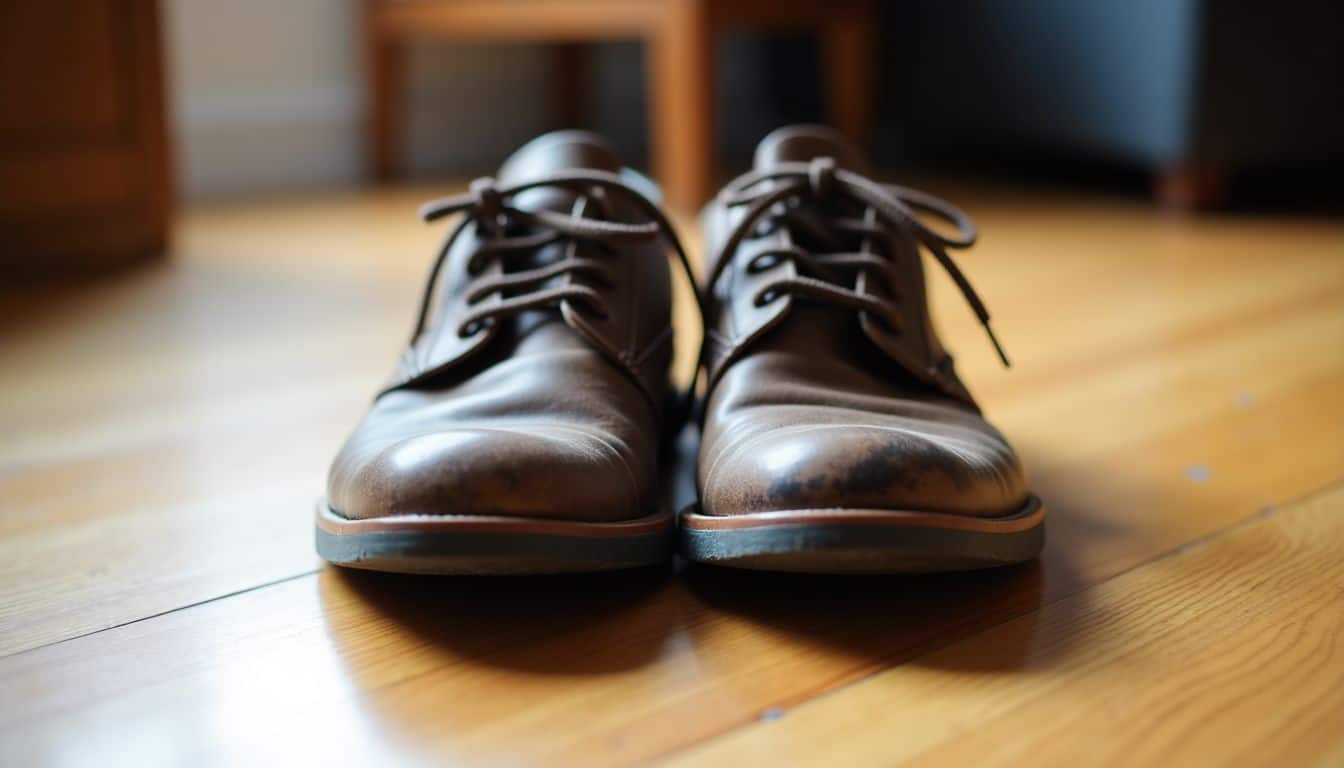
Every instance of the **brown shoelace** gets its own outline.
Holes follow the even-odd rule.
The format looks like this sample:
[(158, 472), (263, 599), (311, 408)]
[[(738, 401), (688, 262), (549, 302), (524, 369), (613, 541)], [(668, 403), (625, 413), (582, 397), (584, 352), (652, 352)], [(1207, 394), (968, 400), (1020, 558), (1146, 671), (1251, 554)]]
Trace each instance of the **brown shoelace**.
[[(615, 173), (581, 169), (502, 188), (491, 177), (473, 180), (467, 193), (431, 201), (419, 209), (425, 222), (458, 213), (466, 214), (432, 268), (413, 338), (423, 331), (435, 282), (453, 242), (470, 222), (475, 222), (484, 241), (468, 261), (467, 272), (477, 278), (491, 261), (512, 253), (530, 252), (561, 241), (587, 241), (610, 246), (665, 237), (672, 246), (689, 281), (695, 280), (686, 254), (669, 221), (653, 202)], [(493, 294), (507, 296), (502, 301), (467, 313), (456, 331), (466, 338), (493, 323), (531, 309), (557, 306), (565, 300), (579, 303), (602, 318), (609, 313), (602, 295), (591, 287), (573, 282), (546, 288), (548, 282), (562, 275), (588, 274), (609, 285), (611, 268), (601, 260), (570, 255), (548, 264), (474, 281), (465, 298), (471, 307)], [(522, 192), (542, 188), (566, 190), (592, 200), (603, 201), (607, 192), (627, 199), (651, 220), (632, 224), (585, 216), (582, 211), (570, 215), (547, 210), (528, 211), (510, 205), (513, 198)], [(527, 234), (509, 235), (510, 227), (527, 229)]]
[[(479, 278), (489, 262), (509, 254), (533, 252), (552, 243), (583, 241), (610, 246), (664, 237), (672, 247), (688, 282), (696, 285), (689, 259), (669, 220), (655, 204), (618, 174), (594, 170), (576, 170), (501, 188), (492, 177), (473, 180), (467, 193), (430, 201), (420, 208), (421, 217), (428, 222), (461, 212), (465, 215), (434, 262), (422, 299), (411, 343), (424, 331), (435, 286), (446, 256), (458, 236), (474, 221), (483, 241), (468, 261), (466, 269), (475, 281), (468, 288), (466, 300), (470, 307), (495, 293), (505, 297), (499, 302), (470, 311), (461, 320), (456, 332), (463, 337), (471, 336), (497, 321), (533, 309), (558, 306), (562, 301), (572, 301), (603, 317), (609, 313), (603, 296), (591, 287), (574, 282), (549, 286), (544, 285), (563, 275), (586, 274), (609, 286), (611, 266), (600, 259), (579, 257), (572, 250), (563, 258), (541, 266), (504, 273), (490, 278)], [(525, 211), (510, 204), (515, 196), (529, 190), (542, 188), (567, 190), (607, 211), (607, 194), (626, 199), (650, 220), (639, 223), (626, 223), (586, 216), (587, 202), (570, 215), (548, 210)], [(694, 384), (684, 392), (677, 419), (688, 413), (694, 390)], [(704, 306), (698, 293), (692, 290), (702, 319)], [(509, 229), (524, 229), (526, 234), (509, 234)]]
[[(921, 244), (949, 274), (977, 316), (1005, 367), (1011, 364), (990, 325), (989, 311), (947, 250), (972, 246), (977, 236), (974, 224), (964, 212), (942, 199), (902, 186), (879, 184), (859, 174), (836, 167), (835, 159), (823, 156), (808, 163), (782, 163), (767, 170), (748, 173), (731, 182), (721, 195), (727, 206), (749, 206), (743, 218), (731, 232), (705, 284), (706, 292), (714, 285), (740, 243), (765, 222), (776, 221), (805, 233), (812, 240), (839, 249), (844, 235), (862, 239), (858, 250), (817, 253), (792, 244), (758, 253), (747, 268), (755, 273), (787, 259), (792, 260), (801, 276), (775, 280), (761, 288), (753, 299), (759, 307), (785, 294), (862, 311), (882, 320), (895, 334), (903, 332), (895, 305), (900, 296), (883, 297), (852, 288), (855, 273), (889, 278), (895, 268), (894, 258), (917, 258)], [(957, 235), (950, 237), (931, 229), (915, 212), (926, 212), (955, 226)], [(837, 210), (844, 202), (855, 203), (865, 209), (862, 217), (821, 214), (822, 209)]]

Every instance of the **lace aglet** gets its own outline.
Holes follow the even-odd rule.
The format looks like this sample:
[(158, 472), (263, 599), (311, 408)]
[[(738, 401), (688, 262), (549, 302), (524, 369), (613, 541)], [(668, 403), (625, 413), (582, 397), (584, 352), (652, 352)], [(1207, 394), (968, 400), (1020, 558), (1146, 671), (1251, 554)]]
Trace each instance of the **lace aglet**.
[(458, 208), (452, 205), (452, 201), (435, 200), (424, 204), (419, 208), (418, 212), (422, 221), (428, 223), (435, 221), (456, 212)]
[(1005, 351), (996, 336), (991, 326), (986, 322), (984, 325), (986, 332), (1004, 367), (1009, 368), (1013, 367)]

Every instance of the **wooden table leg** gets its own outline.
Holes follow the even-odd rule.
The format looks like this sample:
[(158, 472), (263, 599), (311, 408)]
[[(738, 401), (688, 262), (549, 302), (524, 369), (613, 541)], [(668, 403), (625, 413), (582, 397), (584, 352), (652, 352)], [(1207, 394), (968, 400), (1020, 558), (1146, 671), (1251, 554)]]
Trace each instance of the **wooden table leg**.
[(650, 148), (656, 180), (660, 182), (668, 202), (685, 210), (692, 210), (708, 199), (716, 162), (714, 147), (714, 103), (716, 76), (714, 41), (706, 0), (664, 0), (664, 20), (646, 41), (647, 96), (650, 116)]
[(874, 27), (876, 23), (875, 4), (867, 0), (850, 0), (837, 3), (828, 15), (821, 33), (828, 119), (834, 127), (863, 149), (867, 149), (871, 138), (874, 94), (872, 73), (875, 67)]

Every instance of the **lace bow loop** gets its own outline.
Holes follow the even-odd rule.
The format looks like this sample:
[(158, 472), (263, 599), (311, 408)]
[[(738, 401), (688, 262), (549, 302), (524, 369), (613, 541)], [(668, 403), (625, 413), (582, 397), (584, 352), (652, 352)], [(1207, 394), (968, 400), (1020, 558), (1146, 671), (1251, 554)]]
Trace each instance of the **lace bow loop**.
[[(722, 193), (721, 200), (728, 207), (747, 206), (747, 210), (724, 244), (723, 253), (732, 253), (742, 241), (771, 210), (791, 199), (802, 199), (824, 204), (847, 200), (871, 210), (879, 221), (906, 233), (928, 251), (953, 280), (980, 322), (1004, 366), (1012, 365), (991, 327), (988, 309), (948, 251), (972, 247), (978, 236), (976, 225), (966, 213), (951, 203), (932, 195), (901, 186), (880, 184), (852, 171), (837, 167), (834, 158), (820, 157), (809, 162), (782, 163), (766, 170), (748, 173), (731, 183)], [(852, 292), (824, 291), (811, 286), (806, 290), (811, 296), (871, 311), (872, 307)], [(921, 219), (920, 212), (951, 224), (956, 230), (954, 235), (943, 234)], [(719, 258), (706, 283), (706, 291), (710, 291), (730, 259)]]
[[(613, 245), (664, 238), (672, 248), (687, 279), (694, 285), (694, 274), (687, 255), (669, 220), (657, 205), (619, 174), (599, 170), (575, 169), (503, 187), (490, 176), (474, 180), (466, 193), (435, 199), (420, 206), (419, 215), (428, 223), (456, 214), (465, 214), (462, 222), (450, 238), (450, 244), (468, 223), (474, 222), (486, 237), (468, 262), (468, 271), (474, 278), (483, 271), (485, 261), (502, 253), (530, 251), (561, 240), (577, 240)], [(478, 282), (466, 294), (468, 306), (477, 305), (490, 295), (506, 297), (468, 312), (458, 323), (458, 335), (469, 336), (495, 324), (499, 319), (532, 309), (555, 306), (567, 300), (581, 304), (596, 315), (605, 317), (608, 311), (601, 293), (575, 281), (556, 286), (550, 281), (565, 274), (587, 273), (610, 285), (610, 271), (594, 259), (571, 256), (549, 264), (513, 272)], [(601, 201), (609, 195), (629, 203), (648, 220), (630, 223), (542, 209), (528, 210), (513, 204), (522, 192), (542, 188), (559, 189)], [(434, 284), (451, 247), (445, 245), (434, 264), (420, 307), (411, 343), (425, 330)], [(526, 234), (507, 234), (510, 224), (532, 230)], [(697, 307), (703, 320), (703, 304), (696, 293)], [(693, 396), (693, 384), (686, 394), (687, 401)]]

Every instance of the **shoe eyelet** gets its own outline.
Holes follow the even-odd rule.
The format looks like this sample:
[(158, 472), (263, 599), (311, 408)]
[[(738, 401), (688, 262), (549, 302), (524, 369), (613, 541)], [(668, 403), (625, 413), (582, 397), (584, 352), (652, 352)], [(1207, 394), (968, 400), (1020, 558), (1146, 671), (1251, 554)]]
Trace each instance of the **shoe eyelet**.
[(773, 268), (779, 265), (783, 258), (778, 253), (766, 252), (756, 256), (748, 263), (746, 271), (750, 274), (757, 274)]
[(773, 302), (783, 294), (773, 289), (769, 289), (757, 295), (753, 302), (754, 306), (759, 307), (763, 307)]
[(483, 320), (473, 320), (463, 325), (459, 326), (457, 333), (460, 338), (468, 338), (476, 335), (487, 328), (491, 323), (489, 319)]

